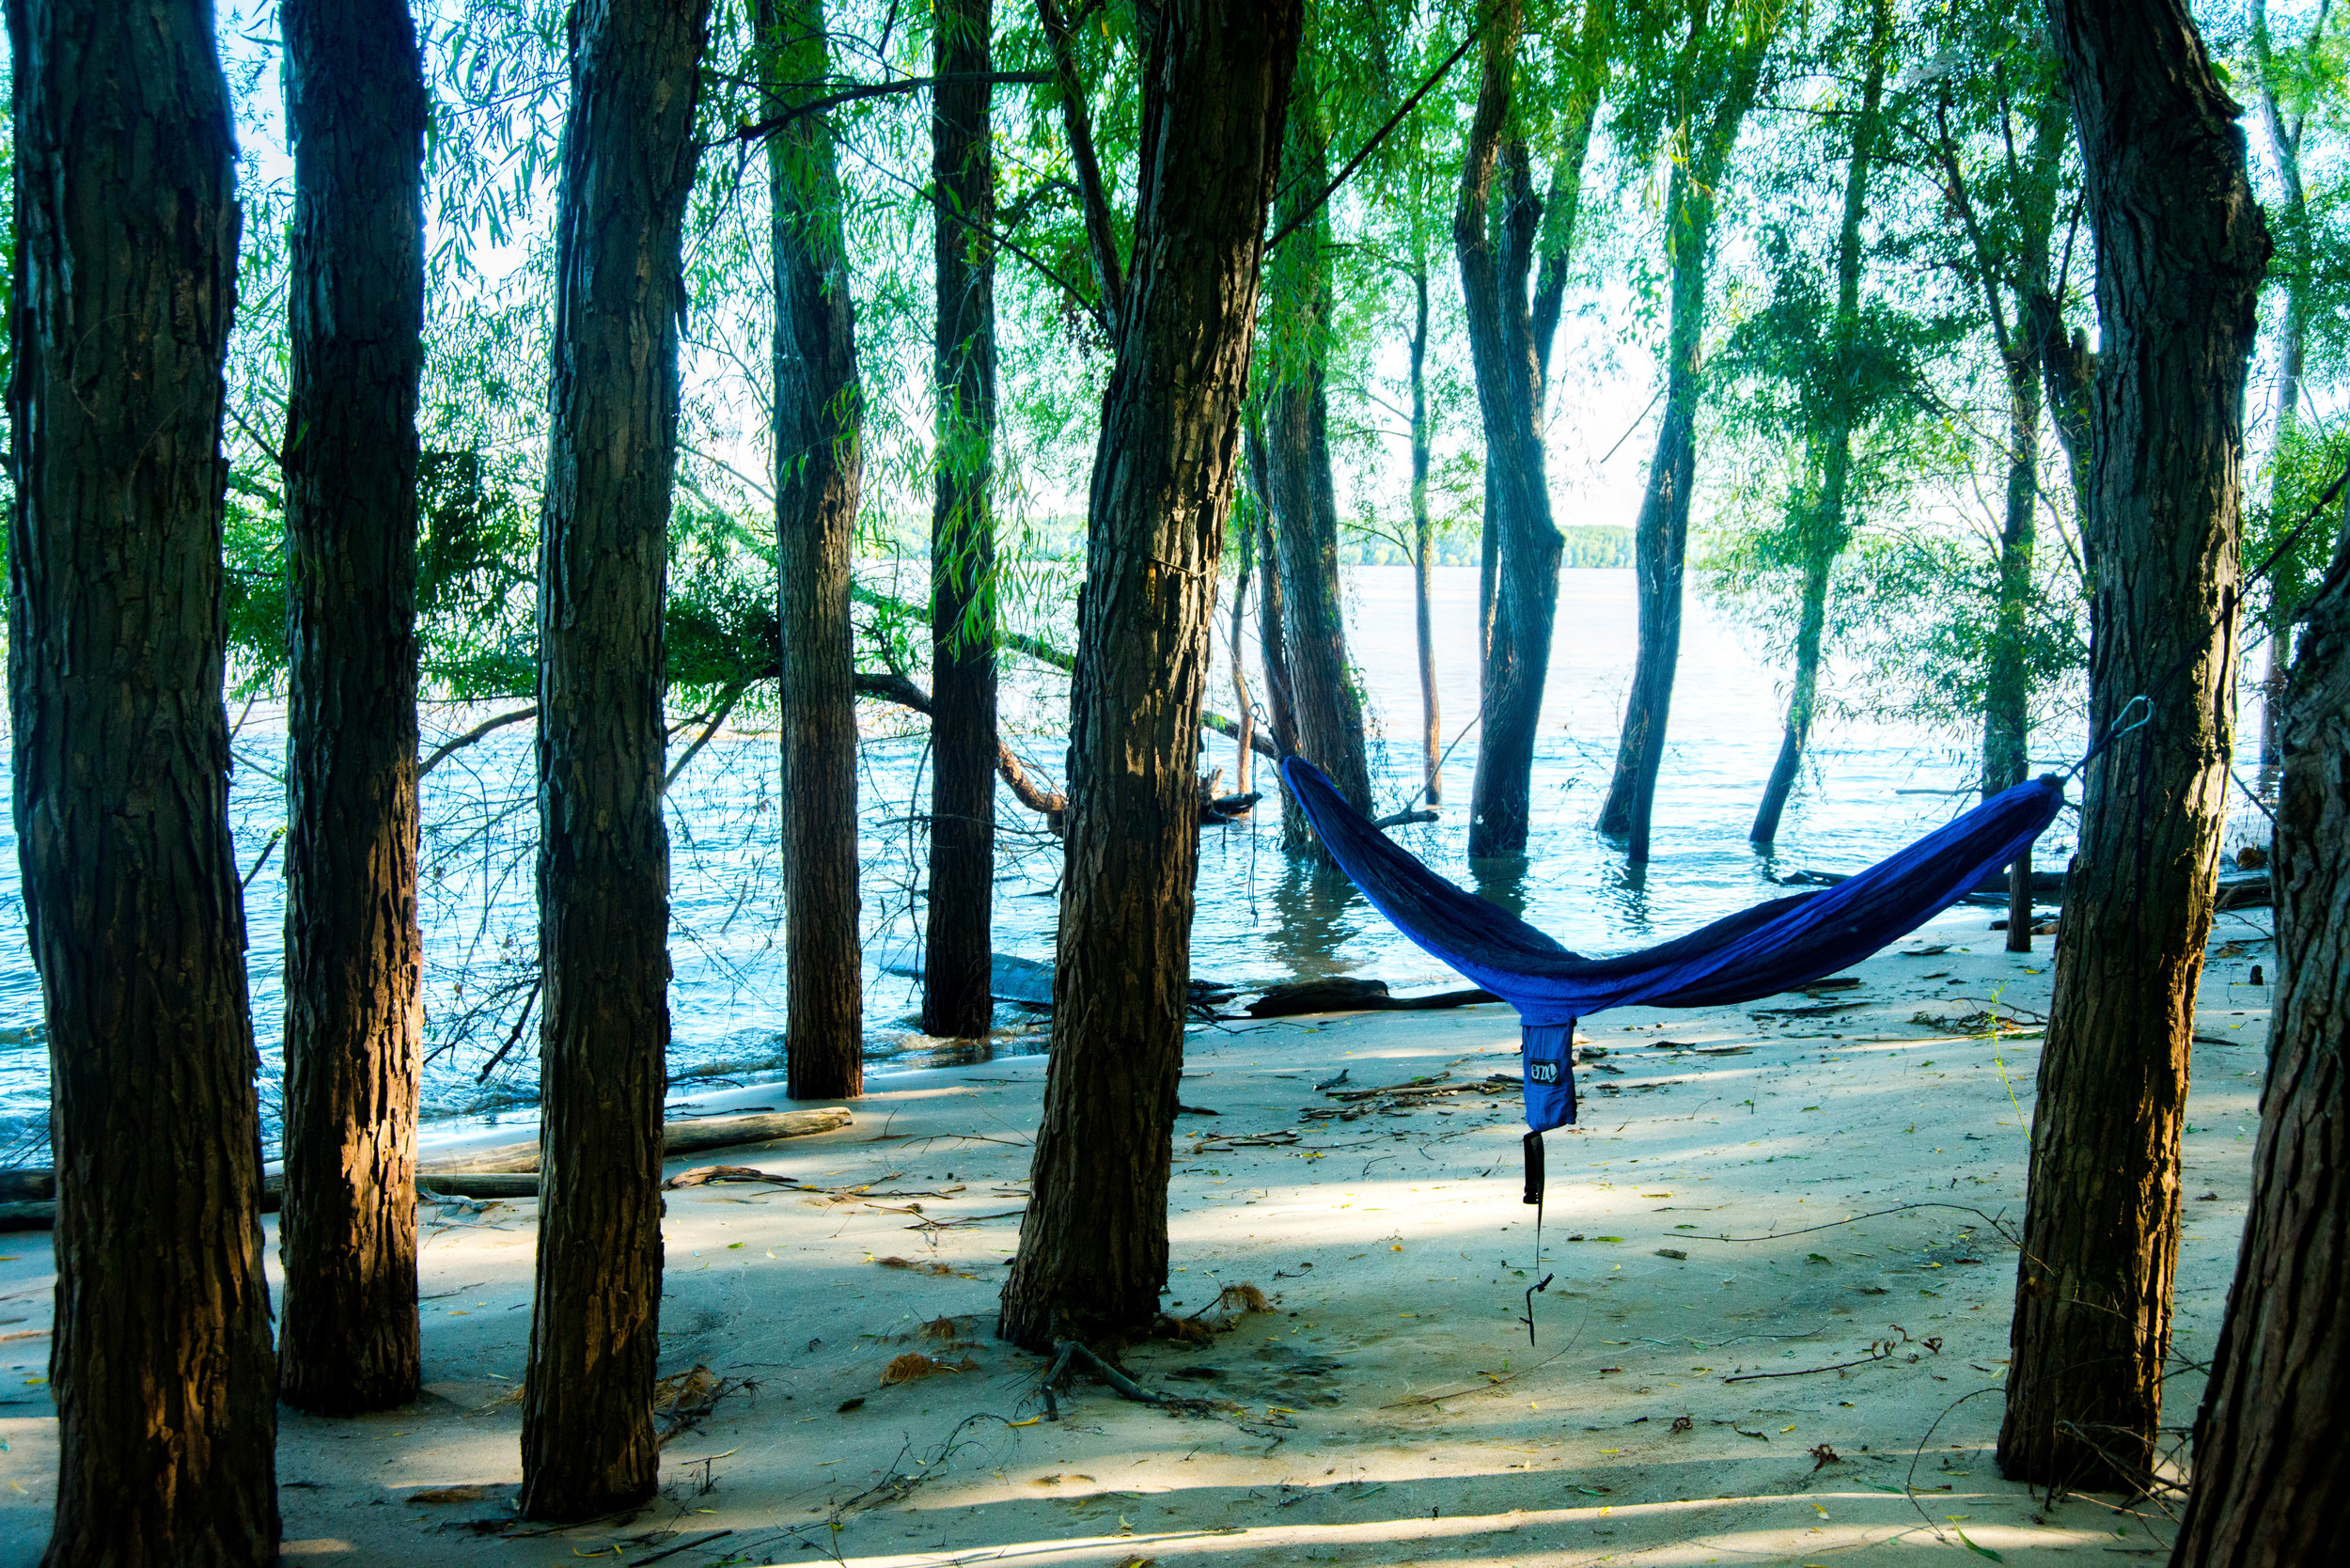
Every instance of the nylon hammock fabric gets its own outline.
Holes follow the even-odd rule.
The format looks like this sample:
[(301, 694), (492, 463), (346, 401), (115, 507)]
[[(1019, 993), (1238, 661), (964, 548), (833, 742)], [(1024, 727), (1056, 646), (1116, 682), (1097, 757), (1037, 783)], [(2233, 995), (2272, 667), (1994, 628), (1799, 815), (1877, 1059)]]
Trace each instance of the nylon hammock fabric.
[(1434, 873), (1344, 801), (1327, 776), (1302, 757), (1284, 758), (1279, 768), (1325, 848), (1374, 906), (1418, 947), (1519, 1010), (1529, 1158), (1528, 1202), (1536, 1201), (1539, 1181), (1533, 1162), (1540, 1133), (1575, 1121), (1571, 1046), (1576, 1020), (1606, 1009), (1631, 1005), (1709, 1009), (1787, 992), (1837, 972), (1909, 933), (2028, 848), (2051, 823), (2063, 804), (2063, 781), (2052, 774), (2008, 790), (1875, 865), (1831, 887), (1772, 900), (1650, 949), (1604, 960), (1581, 957), (1496, 905)]

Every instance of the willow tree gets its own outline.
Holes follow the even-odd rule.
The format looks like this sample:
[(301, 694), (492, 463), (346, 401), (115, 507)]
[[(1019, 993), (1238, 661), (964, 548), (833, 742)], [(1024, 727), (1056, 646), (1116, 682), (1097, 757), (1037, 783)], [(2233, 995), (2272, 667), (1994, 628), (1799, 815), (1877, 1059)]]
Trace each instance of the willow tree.
[(2233, 650), (2244, 395), (2257, 295), (2271, 246), (2248, 179), (2245, 139), (2183, 0), (2113, 8), (2091, 0), (2059, 0), (2049, 17), (2079, 132), (2087, 214), (2095, 235), (2102, 352), (2092, 411), (2093, 457), (2087, 518), (2093, 570), (2091, 732), (2107, 735), (2134, 702), (2150, 721), (2115, 744), (2086, 775), (2080, 836), (2056, 945), (2055, 997), (2041, 1069), (1999, 1465), (2012, 1478), (2092, 1489), (2134, 1489), (2152, 1469), (2168, 1348), (2180, 1217), (2180, 1152), (2195, 999), (2209, 927), (2233, 733)]
[(822, 0), (759, 0), (757, 61), (768, 115), (781, 118), (766, 136), (772, 223), (770, 250), (776, 294), (774, 435), (781, 642), (782, 807), (787, 1000), (787, 1090), (794, 1099), (854, 1096), (862, 1090), (863, 1011), (856, 823), (856, 716), (851, 600), (851, 551), (862, 477), (862, 397), (836, 153), (828, 121), (809, 105), (826, 76), (828, 55)]
[[(1522, 135), (1512, 135), (1517, 56), (1525, 25), (1523, 0), (1502, 0), (1486, 20), (1480, 48), (1480, 86), (1452, 225), (1484, 437), (1487, 508), (1480, 677), (1482, 710), (1478, 760), (1471, 792), (1468, 852), (1474, 858), (1522, 853), (1530, 821), (1530, 768), (1550, 655), (1562, 539), (1552, 520), (1541, 418), (1536, 341), (1527, 289), (1541, 211), (1532, 191), (1529, 151)], [(1507, 216), (1496, 218), (1496, 191), (1506, 181)]]
[[(1992, 8), (1981, 31), (1960, 35), (1959, 43), (2003, 58), (2006, 68), (1973, 84), (1962, 96), (1946, 78), (1935, 106), (1933, 141), (1946, 210), (1958, 220), (1957, 271), (1971, 283), (1982, 306), (2007, 394), (2003, 510), (1998, 546), (1996, 601), (1984, 642), (1981, 790), (1985, 799), (2027, 778), (2038, 644), (2037, 520), (2044, 494), (2039, 456), (2046, 388), (2051, 366), (2071, 371), (2051, 253), (2063, 156), (2071, 139), (2071, 111), (2054, 59), (2046, 54), (2030, 12)], [(2029, 849), (2011, 865), (2007, 950), (2031, 950), (2031, 857)], [(1967, 155), (1973, 143), (1989, 149), (1980, 160)]]
[(2329, 7), (2320, 7), (2298, 38), (2277, 38), (2264, 0), (2253, 0), (2249, 16), (2250, 81), (2261, 153), (2276, 194), (2266, 206), (2279, 251), (2270, 270), (2270, 286), (2280, 293), (2269, 391), (2271, 454), (2265, 504), (2248, 525), (2248, 547), (2263, 557), (2280, 546), (2283, 552), (2257, 601), (2266, 645), (2260, 753), (2264, 767), (2280, 761), (2280, 720), (2295, 619), (2325, 557), (2323, 531), (2311, 529), (2293, 539), (2312, 494), (2330, 480), (2332, 473), (2311, 475), (2312, 467), (2340, 471), (2340, 460), (2303, 418), (2305, 373), (2312, 345), (2323, 354), (2339, 350), (2343, 249), (2339, 180), (2328, 181), (2333, 148), (2310, 145), (2311, 132), (2326, 136), (2346, 18)]
[(262, 1253), (257, 1061), (246, 992), (243, 913), (226, 810), (230, 758), (223, 695), (224, 368), (237, 278), (239, 227), (229, 93), (215, 53), (209, 7), (107, 7), (15, 0), (8, 7), (15, 165), (8, 641), (14, 826), (50, 1052), (56, 1194), (55, 1319), (48, 1370), (57, 1410), (58, 1482), (46, 1564), (162, 1563), (245, 1568), (276, 1560), (275, 1386)]
[(423, 355), (422, 150), (429, 107), (415, 24), (405, 0), (290, 0), (282, 8), (287, 109), (296, 171), (289, 320), (291, 365), (283, 457), (289, 626), (285, 1191), (280, 1233), (286, 1284), (279, 1354), (281, 1397), (299, 1408), (340, 1412), (394, 1407), (414, 1399), (419, 1375), (414, 1165), (421, 1052), (420, 948), (416, 903), (416, 403)]
[(2350, 1091), (2341, 1043), (2350, 1036), (2350, 535), (2344, 535), (2310, 608), (2280, 718), (2284, 749), (2276, 833), (2277, 986), (2249, 1216), (2194, 1438), (2194, 1482), (2170, 1561), (2179, 1568), (2279, 1568), (2321, 1561), (2339, 1546), (2343, 1519), (2350, 1518), (2350, 1344), (2340, 1332), (2339, 1310), (2350, 1288), (2350, 1163), (2341, 1134)]
[(1104, 191), (1083, 193), (1114, 353), (1089, 489), (1087, 568), (1072, 705), (1070, 800), (1056, 972), (1053, 1043), (1018, 1253), (1003, 1289), (997, 1334), (1026, 1347), (1148, 1329), (1167, 1275), (1167, 1198), (1183, 1035), (1198, 837), (1195, 773), (1219, 544), (1238, 467), (1241, 403), (1249, 367), (1267, 208), (1280, 165), (1284, 115), (1300, 34), (1300, 0), (1179, 0), (1146, 11), (1132, 259), (1122, 263)]
[(1800, 573), (1791, 682), (1780, 746), (1748, 835), (1758, 844), (1773, 842), (1806, 750), (1816, 711), (1831, 574), (1853, 535), (1856, 447), (1870, 422), (1908, 402), (1916, 387), (1883, 311), (1863, 312), (1860, 285), (1867, 259), (1862, 228), (1884, 133), (1886, 82), (1896, 46), (1890, 0), (1872, 0), (1861, 35), (1848, 45), (1859, 69), (1859, 91), (1840, 129), (1845, 133), (1841, 218), (1830, 259), (1833, 300), (1823, 298), (1807, 265), (1791, 260), (1781, 241), (1778, 287), (1771, 306), (1749, 321), (1750, 353), (1794, 389), (1793, 407), (1803, 450), (1799, 482), (1785, 505), (1785, 526), (1773, 532), (1768, 550)]
[(1756, 100), (1771, 53), (1790, 9), (1782, 0), (1701, 0), (1684, 9), (1686, 32), (1676, 46), (1662, 33), (1640, 38), (1622, 127), (1629, 140), (1653, 143), (1670, 163), (1664, 209), (1669, 321), (1665, 350), (1664, 408), (1635, 531), (1638, 629), (1636, 659), (1610, 788), (1598, 816), (1599, 831), (1624, 839), (1634, 864), (1648, 860), (1650, 828), (1678, 661), (1689, 517), (1697, 468), (1697, 415), (1704, 388), (1703, 349), (1709, 278), (1720, 193), (1746, 118)]
[(921, 1027), (930, 1036), (984, 1036), (993, 1021), (991, 920), (995, 858), (996, 713), (995, 533), (990, 494), (995, 414), (995, 170), (992, 139), (992, 0), (944, 0), (933, 14), (932, 159), (935, 290), (933, 368), (937, 472), (932, 527), (932, 783)]
[[(1347, 645), (1338, 557), (1339, 525), (1329, 432), (1328, 380), (1336, 296), (1331, 269), (1332, 234), (1324, 196), (1329, 184), (1330, 118), (1317, 85), (1327, 70), (1308, 43), (1292, 89), (1274, 226), (1284, 236), (1266, 263), (1262, 417), (1276, 555), (1268, 564), (1280, 576), (1281, 649), (1298, 751), (1328, 772), (1344, 797), (1360, 811), (1371, 809), (1361, 698)], [(1283, 842), (1293, 849), (1314, 846), (1305, 814), (1292, 804), (1283, 813)]]
[(610, 0), (579, 12), (571, 42), (571, 102), (560, 172), (549, 451), (540, 578), (539, 776), (541, 1025), (540, 1226), (523, 1422), (521, 1508), (533, 1518), (577, 1519), (642, 1502), (659, 1483), (652, 1408), (663, 1257), (659, 1186), (667, 1038), (668, 847), (662, 811), (666, 738), (663, 613), (679, 408), (678, 329), (686, 298), (681, 265), (682, 224), (698, 157), (694, 133), (709, 0)]

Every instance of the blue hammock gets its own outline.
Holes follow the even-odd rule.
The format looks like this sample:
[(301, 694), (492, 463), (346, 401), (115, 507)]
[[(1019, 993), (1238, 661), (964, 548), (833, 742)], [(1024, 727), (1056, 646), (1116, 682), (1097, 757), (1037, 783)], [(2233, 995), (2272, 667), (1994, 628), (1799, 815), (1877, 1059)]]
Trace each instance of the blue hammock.
[(1280, 769), (1324, 846), (1374, 906), (1420, 948), (1515, 1007), (1521, 1015), (1528, 1142), (1528, 1202), (1537, 1201), (1541, 1187), (1539, 1135), (1576, 1119), (1570, 1049), (1577, 1019), (1614, 1006), (1716, 1008), (1782, 993), (1832, 974), (1907, 934), (2023, 852), (2053, 820), (2063, 803), (2063, 780), (2050, 775), (2008, 790), (1874, 866), (1829, 888), (1769, 901), (1651, 949), (1605, 960), (1580, 957), (1498, 906), (1436, 875), (1346, 803), (1325, 773), (1294, 755), (1280, 761)]

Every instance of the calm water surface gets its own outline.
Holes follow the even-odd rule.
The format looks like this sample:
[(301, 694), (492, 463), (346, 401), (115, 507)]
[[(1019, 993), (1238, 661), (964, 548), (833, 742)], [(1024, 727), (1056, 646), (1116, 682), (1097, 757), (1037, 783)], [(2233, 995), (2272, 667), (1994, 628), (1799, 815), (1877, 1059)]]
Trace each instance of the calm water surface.
[[(1606, 785), (1635, 637), (1630, 572), (1565, 572), (1534, 780), (1535, 829), (1524, 861), (1470, 865), (1464, 853), (1474, 734), (1450, 754), (1444, 820), (1397, 831), (1398, 840), (1449, 875), (1505, 902), (1574, 949), (1600, 954), (1641, 946), (1771, 895), (1770, 874), (1796, 867), (1856, 870), (1964, 808), (1966, 798), (1936, 792), (1966, 783), (1967, 763), (1954, 738), (1870, 725), (1823, 725), (1773, 856), (1759, 855), (1744, 837), (1780, 738), (1778, 679), (1700, 598), (1691, 597), (1649, 868), (1637, 876), (1589, 827)], [(530, 727), (521, 724), (451, 759), (424, 781), (429, 1116), (489, 1115), (528, 1104), (536, 1092), (535, 1022), (514, 1034), (534, 943)], [(784, 1001), (775, 841), (776, 743), (770, 733), (717, 738), (696, 757), (670, 794), (674, 871), (673, 1079), (739, 1079), (778, 1070)], [(1290, 866), (1278, 849), (1277, 802), (1267, 800), (1252, 823), (1203, 833), (1194, 973), (1244, 985), (1328, 974), (1371, 974), (1399, 987), (1448, 980), (1444, 969), (1397, 936), (1348, 886)], [(862, 774), (869, 1051), (879, 1066), (926, 1049), (913, 1028), (916, 984), (891, 969), (915, 964), (920, 839), (912, 803), (928, 798), (922, 737), (877, 714)], [(1348, 571), (1352, 642), (1371, 702), (1374, 778), (1383, 809), (1406, 805), (1418, 788), (1419, 702), (1409, 569), (1364, 567)], [(49, 1073), (9, 827), (0, 826), (0, 1159), (42, 1160)], [(998, 817), (1008, 829), (995, 910), (997, 949), (1039, 961), (1052, 957), (1058, 854), (1031, 815), (1002, 791)], [(274, 1139), (281, 992), (283, 886), (274, 859), (248, 887), (249, 964), (265, 1112)], [(241, 865), (251, 868), (282, 821), (282, 718), (257, 707), (241, 728), (230, 812)], [(1440, 569), (1435, 609), (1445, 735), (1460, 737), (1476, 716), (1473, 568)], [(1007, 679), (1007, 708), (1017, 746), (1058, 779), (1065, 684), (1024, 673)], [(1231, 710), (1230, 673), (1220, 651), (1210, 706)], [(1208, 735), (1204, 764), (1232, 769), (1232, 743)], [(2043, 852), (2058, 864), (2070, 846), (2068, 815)], [(2072, 755), (2076, 737), (2044, 737), (2034, 756)], [(474, 714), (435, 714), (428, 733), (463, 729)], [(997, 1023), (1012, 1028), (1034, 1016), (1007, 1004)], [(510, 1036), (515, 1047), (482, 1081), (483, 1068)], [(1042, 1034), (997, 1047), (1035, 1050)]]

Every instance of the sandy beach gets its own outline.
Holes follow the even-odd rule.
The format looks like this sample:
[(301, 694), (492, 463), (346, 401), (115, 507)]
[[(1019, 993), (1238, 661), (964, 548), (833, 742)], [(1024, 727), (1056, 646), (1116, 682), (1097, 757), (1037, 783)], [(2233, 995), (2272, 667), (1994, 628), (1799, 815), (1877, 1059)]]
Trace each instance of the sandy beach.
[[(1189, 1411), (1146, 1406), (1080, 1377), (1046, 1410), (1040, 1361), (991, 1338), (1000, 1269), (1014, 1248), (1045, 1061), (1036, 1055), (875, 1078), (840, 1132), (670, 1161), (670, 1174), (718, 1162), (791, 1180), (693, 1185), (668, 1194), (663, 1369), (673, 1395), (660, 1497), (630, 1516), (553, 1530), (513, 1516), (536, 1203), (429, 1202), (421, 1255), (426, 1397), (405, 1411), (348, 1420), (283, 1413), (278, 1471), (289, 1563), (1880, 1563), (1982, 1547), (2010, 1563), (2163, 1555), (2171, 1529), (2159, 1506), (2036, 1495), (1998, 1479), (1993, 1457), (2050, 949), (2009, 956), (1983, 909), (1961, 909), (1848, 974), (1861, 982), (1710, 1013), (1625, 1010), (1585, 1025), (1581, 1126), (1553, 1136), (1537, 1273), (1535, 1212), (1520, 1203), (1518, 1098), (1484, 1079), (1516, 1071), (1516, 1019), (1506, 1007), (1201, 1026), (1188, 1043), (1179, 1123), (1167, 1311), (1208, 1333), (1129, 1348), (1124, 1363), (1146, 1388), (1208, 1403)], [(2266, 909), (2218, 916), (2198, 1015), (2169, 1423), (2190, 1423), (2233, 1266), (2249, 1172), (2270, 992), (2248, 970), (2275, 964)], [(57, 1436), (44, 1379), (54, 1269), (45, 1233), (0, 1236), (0, 1564), (34, 1563), (49, 1531)], [(675, 1098), (671, 1115), (789, 1106), (774, 1083)], [(1414, 1093), (1341, 1098), (1422, 1080)]]

